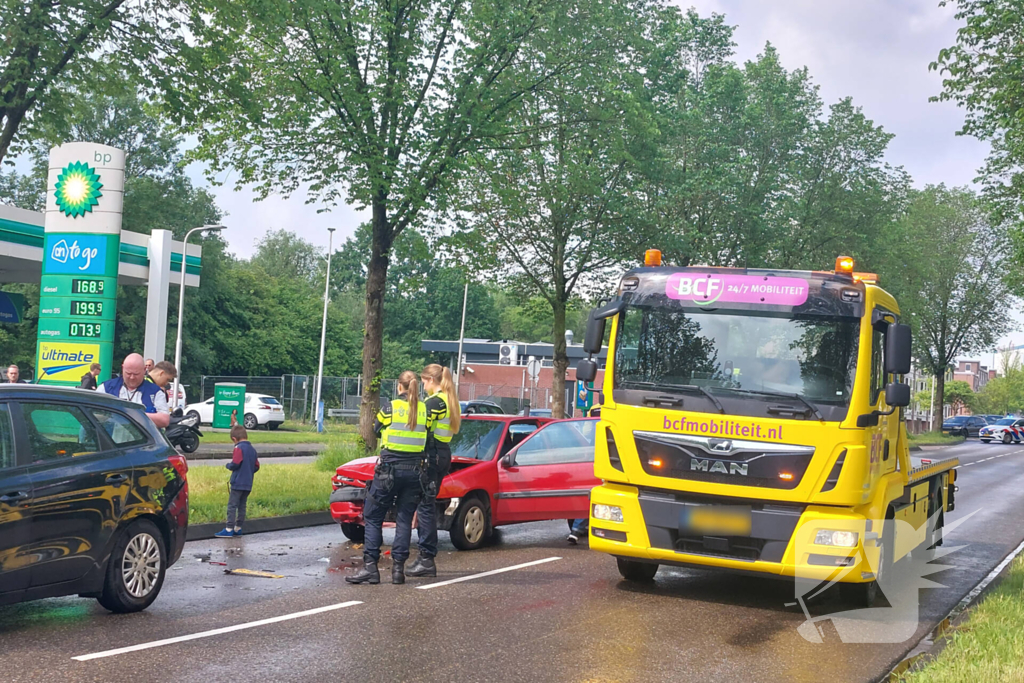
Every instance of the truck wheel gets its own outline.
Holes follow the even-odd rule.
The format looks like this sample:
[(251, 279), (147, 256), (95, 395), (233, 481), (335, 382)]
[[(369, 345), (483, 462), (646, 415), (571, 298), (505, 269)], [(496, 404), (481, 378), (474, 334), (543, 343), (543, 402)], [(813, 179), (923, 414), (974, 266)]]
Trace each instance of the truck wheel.
[(455, 515), (450, 532), (450, 537), (453, 544), (458, 550), (473, 550), (482, 546), (487, 537), (490, 526), (489, 514), (485, 505), (480, 499), (474, 497), (464, 500)]
[(618, 569), (621, 576), (626, 580), (640, 582), (649, 582), (653, 580), (659, 568), (657, 564), (642, 562), (620, 558), (616, 558)]
[(162, 535), (154, 524), (147, 520), (138, 520), (126, 528), (116, 541), (108, 563), (103, 591), (97, 599), (104, 608), (116, 613), (129, 613), (143, 610), (155, 600), (161, 589), (166, 570), (166, 554)]
[(866, 583), (839, 583), (840, 596), (843, 601), (852, 605), (869, 608), (875, 606), (879, 592), (877, 581), (871, 581)]
[(342, 522), (340, 524), (343, 535), (351, 541), (355, 543), (362, 543), (365, 539), (365, 526), (349, 522)]

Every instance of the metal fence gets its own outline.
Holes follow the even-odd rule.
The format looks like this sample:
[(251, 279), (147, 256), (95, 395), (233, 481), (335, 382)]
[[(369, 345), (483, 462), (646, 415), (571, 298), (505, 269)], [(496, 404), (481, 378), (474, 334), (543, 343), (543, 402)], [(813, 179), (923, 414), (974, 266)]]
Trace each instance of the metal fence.
[[(198, 401), (204, 401), (214, 396), (214, 386), (219, 383), (243, 383), (248, 393), (265, 394), (276, 398), (283, 404), (288, 420), (310, 421), (316, 389), (316, 377), (311, 375), (284, 375), (280, 376), (202, 376)], [(459, 387), (459, 397), (461, 401), (484, 400), (499, 404), (505, 413), (514, 414), (527, 407), (551, 408), (552, 394), (550, 387), (525, 387), (518, 385), (495, 385), (479, 383), (462, 383)], [(345, 418), (358, 418), (363, 386), (361, 377), (328, 377), (324, 376), (321, 396), (326, 410), (341, 410)], [(391, 379), (381, 382), (381, 398), (390, 399), (396, 396), (397, 380)], [(572, 412), (574, 392), (568, 385), (566, 391), (567, 412)]]

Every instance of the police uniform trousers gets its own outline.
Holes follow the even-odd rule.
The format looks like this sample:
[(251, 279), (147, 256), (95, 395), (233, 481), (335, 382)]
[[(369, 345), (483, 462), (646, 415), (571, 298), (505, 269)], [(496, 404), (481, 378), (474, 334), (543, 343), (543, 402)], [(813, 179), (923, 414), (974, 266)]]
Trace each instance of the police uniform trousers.
[(440, 488), (440, 484), (444, 477), (450, 472), (451, 462), (451, 451), (449, 443), (439, 441), (432, 439), (428, 445), (429, 455), (428, 475), (435, 484), (432, 489), (433, 495), (429, 495), (425, 491), (417, 510), (417, 538), (420, 558), (433, 558), (437, 556), (438, 536), (437, 522), (439, 514), (437, 510), (436, 495)]
[(409, 556), (412, 528), (412, 519), (421, 498), (420, 464), (418, 460), (414, 462), (405, 461), (381, 463), (380, 468), (390, 468), (393, 476), (375, 476), (367, 493), (364, 505), (365, 536), (364, 543), (364, 563), (378, 564), (383, 537), (382, 529), (385, 518), (393, 504), (397, 510), (395, 537), (391, 552), (393, 561), (399, 563), (405, 562)]

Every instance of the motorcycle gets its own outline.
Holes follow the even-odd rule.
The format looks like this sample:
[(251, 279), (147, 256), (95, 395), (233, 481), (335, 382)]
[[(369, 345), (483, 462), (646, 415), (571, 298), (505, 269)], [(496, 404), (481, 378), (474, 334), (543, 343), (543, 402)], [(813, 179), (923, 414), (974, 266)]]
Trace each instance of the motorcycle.
[(171, 445), (179, 448), (182, 452), (190, 454), (197, 450), (202, 433), (199, 428), (199, 415), (183, 415), (183, 410), (179, 407), (172, 413), (169, 425), (165, 431), (165, 435)]

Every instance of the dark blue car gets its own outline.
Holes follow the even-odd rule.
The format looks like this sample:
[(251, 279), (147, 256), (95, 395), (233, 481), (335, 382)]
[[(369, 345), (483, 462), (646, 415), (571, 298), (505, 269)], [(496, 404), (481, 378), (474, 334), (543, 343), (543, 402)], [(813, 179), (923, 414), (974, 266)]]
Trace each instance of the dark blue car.
[(187, 465), (138, 405), (86, 390), (26, 385), (1, 385), (0, 390), (0, 604), (72, 594), (97, 598), (103, 607), (115, 612), (133, 612), (147, 608), (159, 594), (167, 568), (181, 556), (188, 522)]

